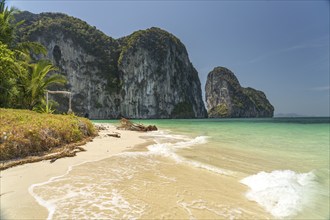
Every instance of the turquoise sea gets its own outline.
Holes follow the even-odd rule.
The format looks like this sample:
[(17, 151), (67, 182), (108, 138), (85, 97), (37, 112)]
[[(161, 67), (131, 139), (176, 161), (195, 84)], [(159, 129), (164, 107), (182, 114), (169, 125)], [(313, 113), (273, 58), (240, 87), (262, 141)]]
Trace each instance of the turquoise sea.
[[(148, 133), (147, 138), (150, 144), (144, 147), (140, 146), (130, 152), (125, 152), (104, 160), (87, 163), (74, 167), (65, 175), (32, 187), (33, 195), (38, 198), (51, 210), (49, 219), (73, 218), (78, 219), (142, 219), (288, 219), (329, 219), (329, 174), (329, 161), (330, 125), (329, 118), (272, 118), (270, 119), (226, 119), (134, 120), (139, 123), (156, 125), (160, 130)], [(117, 121), (95, 121), (112, 123), (116, 126)]]

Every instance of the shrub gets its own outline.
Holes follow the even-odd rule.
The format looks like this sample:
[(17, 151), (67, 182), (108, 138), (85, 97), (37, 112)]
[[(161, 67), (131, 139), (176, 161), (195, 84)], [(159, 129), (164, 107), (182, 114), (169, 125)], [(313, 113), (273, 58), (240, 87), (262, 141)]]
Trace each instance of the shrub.
[(50, 151), (50, 150), (83, 140), (85, 138), (96, 135), (96, 131), (91, 121), (87, 119), (78, 117), (73, 115), (61, 115), (43, 114), (28, 110), (0, 109), (0, 161), (4, 161), (19, 158), (23, 158), (28, 156), (39, 155)]

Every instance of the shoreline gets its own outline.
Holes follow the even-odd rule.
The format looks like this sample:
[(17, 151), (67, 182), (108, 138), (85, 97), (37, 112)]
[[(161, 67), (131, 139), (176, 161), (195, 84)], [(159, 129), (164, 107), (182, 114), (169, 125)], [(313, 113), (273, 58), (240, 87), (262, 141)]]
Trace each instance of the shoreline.
[[(0, 181), (1, 185), (0, 189), (1, 215), (1, 219), (47, 219), (49, 212), (46, 207), (40, 205), (36, 199), (31, 194), (29, 190), (32, 185), (48, 181), (52, 178), (64, 175), (73, 167), (84, 163), (102, 160), (141, 145), (147, 145), (148, 140), (143, 138), (144, 134), (139, 132), (122, 130), (118, 131), (114, 126), (110, 124), (102, 123), (103, 126), (107, 129), (99, 131), (99, 136), (95, 137), (92, 141), (82, 146), (87, 150), (79, 153), (74, 157), (69, 157), (61, 158), (52, 163), (48, 160), (44, 160), (39, 162), (25, 164), (17, 166), (1, 171)], [(121, 133), (121, 138), (110, 137), (106, 134), (117, 132)]]

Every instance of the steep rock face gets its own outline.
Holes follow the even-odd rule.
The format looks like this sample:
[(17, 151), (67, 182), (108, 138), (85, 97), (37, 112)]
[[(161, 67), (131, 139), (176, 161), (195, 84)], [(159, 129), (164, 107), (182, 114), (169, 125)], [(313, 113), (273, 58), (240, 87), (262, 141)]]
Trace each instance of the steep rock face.
[[(74, 112), (81, 114), (89, 113), (92, 118), (109, 118), (118, 116), (119, 102), (117, 93), (119, 81), (118, 71), (116, 69), (116, 60), (118, 56), (118, 45), (116, 41), (80, 20), (63, 14), (53, 13), (44, 13), (37, 15), (28, 12), (24, 12), (15, 16), (17, 20), (25, 20), (24, 24), (21, 28), (19, 34), (21, 34), (20, 39), (39, 42), (47, 48), (48, 52), (46, 56), (40, 58), (51, 60), (54, 64), (60, 68), (60, 73), (66, 76), (68, 80), (68, 85), (64, 89), (72, 92), (73, 96), (73, 101), (72, 108)], [(68, 99), (60, 95), (55, 95), (51, 97), (59, 103), (59, 110), (66, 112), (68, 109)], [(55, 86), (52, 90), (58, 90)]]
[[(45, 58), (50, 60), (60, 68), (60, 73), (66, 76), (68, 80), (68, 84), (65, 90), (71, 91), (73, 95), (73, 111), (82, 115), (88, 112), (90, 117), (96, 119), (124, 117), (135, 118), (206, 117), (206, 112), (201, 95), (200, 82), (196, 71), (190, 62), (184, 45), (174, 36), (158, 28), (153, 28), (143, 31), (138, 31), (129, 36), (116, 40), (107, 36), (95, 28), (80, 20), (64, 14), (52, 13), (33, 14), (28, 12), (22, 12), (16, 15), (16, 20), (25, 20), (24, 24), (20, 27), (19, 38), (25, 41), (36, 41), (41, 43), (47, 48), (48, 52)], [(59, 103), (59, 110), (67, 111), (68, 98), (64, 98), (59, 95), (51, 97)], [(51, 90), (59, 89), (55, 87)]]
[(121, 73), (123, 83), (122, 88), (122, 99), (125, 105), (121, 105), (121, 113), (127, 117), (150, 118), (183, 118), (206, 117), (206, 112), (201, 95), (200, 83), (197, 72), (192, 65), (189, 60), (187, 52), (183, 44), (174, 36), (158, 28), (151, 28), (144, 31), (138, 31), (122, 40), (123, 48), (120, 55), (118, 68)]
[(205, 94), (209, 117), (213, 118), (222, 117), (273, 117), (274, 108), (267, 99), (265, 94), (263, 92), (256, 90), (252, 88), (243, 88), (234, 74), (229, 69), (222, 67), (215, 67), (208, 75), (207, 80), (205, 88)]

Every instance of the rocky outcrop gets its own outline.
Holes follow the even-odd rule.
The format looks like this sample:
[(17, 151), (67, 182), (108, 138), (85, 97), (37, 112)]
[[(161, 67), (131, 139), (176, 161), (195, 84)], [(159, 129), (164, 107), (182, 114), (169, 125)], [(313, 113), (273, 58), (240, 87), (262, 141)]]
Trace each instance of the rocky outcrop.
[(119, 59), (119, 64), (118, 68), (121, 74), (123, 83), (122, 88), (122, 101), (126, 104), (121, 106), (121, 113), (127, 117), (150, 118), (188, 118), (203, 117), (207, 114), (202, 100), (201, 91), (201, 87), (197, 72), (189, 60), (186, 49), (179, 39), (172, 35), (158, 28), (152, 28), (144, 31), (138, 31), (127, 37), (122, 40), (122, 50)]
[(233, 72), (226, 68), (222, 67), (215, 67), (208, 75), (205, 89), (206, 105), (207, 103), (208, 114), (210, 118), (231, 117), (273, 117), (274, 108), (267, 99), (265, 94), (263, 92), (256, 90), (252, 88), (243, 88), (236, 77)]
[[(58, 89), (71, 91), (73, 95), (72, 109), (77, 114), (83, 115), (88, 112), (91, 118), (111, 118), (119, 116), (119, 110), (120, 98), (117, 92), (120, 80), (116, 65), (118, 54), (118, 43), (95, 28), (78, 19), (64, 14), (52, 13), (33, 14), (28, 12), (23, 12), (16, 15), (16, 20), (25, 20), (19, 31), (19, 38), (25, 41), (35, 41), (39, 42), (45, 46), (48, 52), (46, 57), (38, 57), (44, 59), (49, 59), (60, 69), (60, 73), (64, 75), (68, 80), (67, 88), (51, 88), (52, 91)], [(57, 109), (61, 112), (66, 112), (68, 109), (68, 97), (64, 97), (60, 95), (55, 95), (50, 97), (59, 103)]]
[[(16, 20), (25, 20), (24, 24), (20, 27), (19, 38), (23, 40), (36, 41), (42, 43), (48, 50), (46, 57), (59, 67), (61, 73), (67, 77), (69, 83), (65, 89), (73, 92), (73, 112), (80, 114), (89, 113), (90, 117), (96, 119), (116, 118), (121, 116), (131, 118), (185, 118), (206, 117), (206, 111), (202, 100), (200, 83), (197, 72), (191, 63), (184, 45), (173, 35), (157, 27), (135, 32), (131, 35), (117, 40), (107, 36), (95, 28), (80, 20), (64, 14), (52, 13), (33, 14), (28, 12), (23, 12), (16, 15)], [(59, 110), (67, 111), (67, 99), (56, 96), (52, 97), (59, 103)]]

